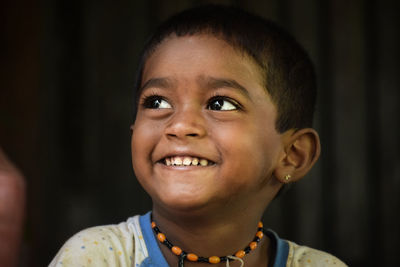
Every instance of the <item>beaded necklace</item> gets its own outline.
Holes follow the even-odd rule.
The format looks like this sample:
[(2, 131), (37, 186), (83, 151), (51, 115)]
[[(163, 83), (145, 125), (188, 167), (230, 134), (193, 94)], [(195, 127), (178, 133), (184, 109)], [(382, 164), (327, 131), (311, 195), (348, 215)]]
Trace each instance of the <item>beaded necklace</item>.
[(193, 253), (188, 253), (184, 251), (179, 247), (172, 244), (160, 230), (154, 221), (152, 221), (151, 226), (155, 233), (159, 241), (166, 246), (171, 250), (173, 254), (177, 255), (179, 258), (178, 267), (184, 267), (184, 260), (188, 260), (192, 262), (200, 262), (212, 264), (216, 264), (222, 262), (226, 262), (229, 267), (229, 260), (239, 260), (242, 267), (244, 264), (242, 258), (251, 251), (256, 249), (260, 241), (264, 235), (264, 230), (263, 225), (261, 221), (258, 223), (257, 230), (256, 234), (251, 243), (242, 250), (237, 251), (234, 255), (223, 256), (219, 257), (219, 256), (204, 257), (198, 256)]

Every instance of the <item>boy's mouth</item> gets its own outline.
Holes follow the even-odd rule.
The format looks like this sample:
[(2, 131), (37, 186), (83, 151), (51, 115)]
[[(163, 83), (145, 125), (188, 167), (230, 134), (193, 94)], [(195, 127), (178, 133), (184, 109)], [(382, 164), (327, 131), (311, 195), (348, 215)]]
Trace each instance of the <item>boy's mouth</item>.
[(170, 157), (166, 157), (159, 162), (168, 166), (203, 166), (201, 167), (213, 165), (216, 163), (206, 159), (188, 156), (174, 156)]

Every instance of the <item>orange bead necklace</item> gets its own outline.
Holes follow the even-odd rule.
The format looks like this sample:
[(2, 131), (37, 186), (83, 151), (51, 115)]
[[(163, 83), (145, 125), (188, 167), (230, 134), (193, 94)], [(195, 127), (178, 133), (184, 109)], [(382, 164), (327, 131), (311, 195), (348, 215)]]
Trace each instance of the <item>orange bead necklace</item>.
[(160, 230), (154, 221), (152, 221), (151, 226), (155, 233), (158, 240), (172, 251), (172, 253), (179, 257), (178, 267), (184, 267), (184, 260), (188, 260), (194, 262), (200, 262), (212, 264), (215, 264), (232, 260), (240, 260), (243, 264), (242, 258), (251, 251), (256, 249), (260, 241), (264, 235), (264, 230), (263, 225), (261, 221), (258, 223), (257, 230), (256, 234), (253, 240), (242, 250), (237, 251), (234, 255), (222, 256), (221, 257), (217, 256), (205, 257), (198, 256), (193, 253), (188, 253), (184, 251), (179, 247), (172, 244)]

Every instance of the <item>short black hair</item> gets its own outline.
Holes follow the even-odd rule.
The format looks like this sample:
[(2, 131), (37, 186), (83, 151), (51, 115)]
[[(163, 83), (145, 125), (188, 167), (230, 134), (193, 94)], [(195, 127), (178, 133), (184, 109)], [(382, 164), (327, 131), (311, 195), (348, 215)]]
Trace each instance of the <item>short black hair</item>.
[(277, 108), (276, 130), (281, 133), (291, 129), (298, 129), (312, 127), (316, 98), (316, 79), (313, 64), (305, 51), (291, 35), (271, 21), (232, 6), (214, 5), (206, 5), (186, 10), (173, 16), (158, 27), (146, 44), (142, 53), (136, 77), (135, 90), (136, 99), (140, 93), (143, 69), (146, 61), (163, 41), (169, 37), (174, 36), (180, 37), (201, 34), (208, 34), (225, 41), (235, 49), (243, 52), (255, 61), (262, 72), (264, 79), (264, 86)]

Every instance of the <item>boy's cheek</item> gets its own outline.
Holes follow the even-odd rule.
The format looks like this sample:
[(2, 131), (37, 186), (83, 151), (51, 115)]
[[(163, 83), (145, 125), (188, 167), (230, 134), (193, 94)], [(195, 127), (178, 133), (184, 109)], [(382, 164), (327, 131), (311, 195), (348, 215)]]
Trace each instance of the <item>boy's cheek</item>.
[(150, 151), (150, 144), (149, 140), (151, 140), (151, 131), (150, 131), (144, 127), (138, 127), (137, 125), (133, 128), (132, 132), (131, 143), (132, 162), (134, 165), (134, 169), (137, 162), (141, 162), (143, 158), (148, 157), (148, 152), (145, 151)]

